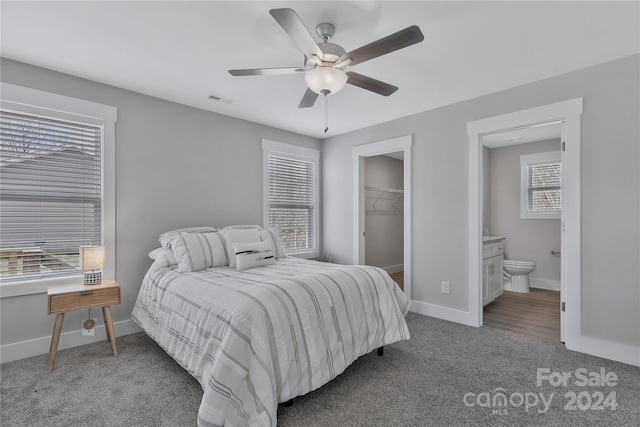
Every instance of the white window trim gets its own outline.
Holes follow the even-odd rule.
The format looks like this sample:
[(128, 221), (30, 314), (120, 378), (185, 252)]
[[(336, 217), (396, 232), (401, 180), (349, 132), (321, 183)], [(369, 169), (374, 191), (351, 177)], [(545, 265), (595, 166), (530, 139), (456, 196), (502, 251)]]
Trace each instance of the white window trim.
[(263, 158), (263, 225), (265, 229), (270, 226), (269, 213), (269, 154), (276, 154), (291, 158), (312, 162), (315, 164), (314, 197), (314, 215), (313, 220), (314, 248), (311, 250), (303, 251), (287, 252), (287, 255), (302, 258), (315, 258), (319, 256), (320, 238), (319, 220), (320, 204), (320, 150), (264, 139), (262, 140)]
[(528, 208), (528, 186), (529, 166), (561, 162), (561, 151), (554, 151), (552, 152), (546, 152), (523, 155), (520, 156), (521, 171), (521, 175), (520, 179), (521, 183), (520, 192), (520, 219), (541, 219), (545, 220), (552, 219), (561, 220), (561, 212), (530, 212)]
[[(117, 120), (117, 107), (110, 106), (61, 95), (1, 82), (0, 89), (1, 97), (0, 101), (2, 108), (61, 119), (79, 121), (103, 126), (102, 164), (102, 229), (103, 243), (106, 248), (105, 268), (103, 270), (103, 277), (111, 279), (116, 277), (115, 240), (115, 124)], [(0, 287), (0, 298), (20, 296), (47, 292), (47, 287), (53, 285), (77, 283), (83, 279), (81, 274), (62, 277), (3, 283)]]

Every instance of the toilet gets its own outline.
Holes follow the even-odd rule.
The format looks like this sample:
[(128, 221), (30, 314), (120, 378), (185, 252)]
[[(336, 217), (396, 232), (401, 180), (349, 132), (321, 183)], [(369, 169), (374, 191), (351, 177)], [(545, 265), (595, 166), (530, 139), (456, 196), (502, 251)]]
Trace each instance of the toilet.
[(516, 292), (527, 293), (529, 292), (529, 274), (535, 269), (536, 265), (534, 261), (518, 260), (511, 260), (503, 260), (503, 267), (505, 275), (505, 279), (504, 289)]

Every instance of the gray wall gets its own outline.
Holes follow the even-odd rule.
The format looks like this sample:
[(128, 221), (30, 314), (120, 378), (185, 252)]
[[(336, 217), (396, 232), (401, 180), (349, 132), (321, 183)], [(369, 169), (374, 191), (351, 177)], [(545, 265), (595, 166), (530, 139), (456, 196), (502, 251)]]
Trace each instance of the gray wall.
[(560, 139), (557, 139), (490, 149), (490, 230), (495, 235), (507, 237), (504, 242), (505, 258), (510, 259), (528, 260), (536, 262), (536, 269), (530, 274), (530, 278), (536, 278), (560, 281), (560, 257), (551, 255), (550, 250), (560, 251), (561, 238), (560, 219), (520, 219), (521, 166), (520, 159), (521, 155), (560, 150)]
[[(384, 268), (402, 265), (404, 261), (403, 243), (404, 239), (404, 217), (401, 211), (393, 209), (392, 204), (402, 209), (403, 205), (403, 196), (394, 203), (397, 193), (385, 193), (376, 204), (376, 211), (383, 214), (373, 213), (373, 204), (381, 193), (374, 191), (365, 191), (365, 263)], [(404, 166), (404, 161), (383, 155), (365, 158), (365, 186), (381, 187), (403, 190)], [(389, 271), (395, 272), (400, 270)]]
[[(582, 335), (640, 346), (640, 221), (640, 160), (639, 103), (640, 55), (621, 59), (330, 138), (322, 143), (323, 223), (323, 242), (338, 262), (353, 262), (353, 220), (353, 194), (352, 146), (412, 134), (413, 232), (413, 299), (459, 310), (468, 310), (467, 268), (468, 240), (468, 155), (466, 122), (583, 96), (581, 164), (582, 256)], [(123, 287), (123, 303), (114, 309), (115, 321), (128, 319), (143, 275), (150, 263), (146, 253), (157, 246), (157, 235), (164, 230), (196, 224), (261, 223), (261, 137), (316, 148), (318, 140), (161, 100), (4, 59), (0, 63), (2, 81), (119, 107), (116, 130), (117, 278)], [(46, 315), (46, 295), (0, 299), (1, 344), (49, 336), (54, 320)], [(82, 313), (65, 319), (65, 330), (78, 329)], [(442, 279), (451, 282), (451, 293), (446, 295), (439, 292)], [(240, 181), (228, 179), (239, 173), (246, 178)]]
[[(412, 246), (412, 298), (418, 301), (468, 311), (468, 141), (466, 131), (467, 122), (575, 98), (584, 97), (581, 131), (582, 301), (582, 335), (636, 346), (640, 345), (640, 270), (637, 266), (640, 258), (640, 196), (639, 103), (640, 55), (628, 57), (374, 126), (327, 139), (323, 143), (323, 159), (324, 175), (323, 224), (325, 245), (330, 246), (338, 262), (353, 262), (353, 222), (343, 218), (353, 216), (352, 151), (353, 146), (412, 134), (413, 235)], [(442, 279), (451, 282), (451, 294), (439, 292)]]
[[(118, 120), (116, 124), (116, 278), (122, 288), (122, 303), (112, 309), (114, 322), (128, 320), (144, 274), (151, 263), (146, 253), (159, 246), (157, 239), (161, 232), (177, 228), (201, 225), (262, 224), (262, 138), (319, 149), (321, 144), (318, 140), (269, 127), (197, 109), (2, 58), (0, 65), (1, 81), (118, 107)], [(1, 323), (1, 345), (50, 336), (54, 319), (46, 314), (46, 293), (26, 296), (0, 299)], [(79, 330), (81, 320), (87, 314), (78, 312), (66, 316), (63, 331)]]

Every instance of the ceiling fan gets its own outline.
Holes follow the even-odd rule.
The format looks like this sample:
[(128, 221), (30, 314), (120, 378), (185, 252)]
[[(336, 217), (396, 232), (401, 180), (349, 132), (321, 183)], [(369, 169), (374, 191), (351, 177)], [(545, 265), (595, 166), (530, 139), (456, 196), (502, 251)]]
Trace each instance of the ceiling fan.
[(271, 75), (304, 73), (308, 87), (298, 107), (305, 108), (313, 106), (319, 94), (325, 95), (336, 94), (347, 83), (387, 97), (399, 88), (389, 84), (351, 71), (345, 72), (345, 67), (356, 65), (366, 61), (412, 45), (424, 40), (424, 36), (418, 26), (411, 26), (378, 40), (349, 52), (340, 46), (329, 41), (335, 32), (335, 27), (330, 23), (321, 23), (315, 29), (322, 41), (318, 45), (294, 10), (289, 8), (270, 9), (270, 14), (293, 40), (304, 54), (305, 58), (303, 67), (269, 68), (228, 70), (231, 75), (236, 76)]

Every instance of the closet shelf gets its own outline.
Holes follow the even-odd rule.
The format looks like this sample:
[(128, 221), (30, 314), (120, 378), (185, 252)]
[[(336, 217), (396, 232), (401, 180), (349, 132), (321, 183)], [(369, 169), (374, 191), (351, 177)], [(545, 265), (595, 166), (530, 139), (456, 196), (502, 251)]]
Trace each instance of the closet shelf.
[(392, 193), (398, 193), (403, 194), (405, 190), (390, 188), (379, 187), (369, 186), (365, 186), (365, 190), (378, 191)]
[[(404, 190), (391, 188), (369, 186), (365, 186), (365, 190), (378, 192), (381, 194), (371, 197), (367, 197), (371, 199), (375, 198), (375, 201), (373, 203), (373, 210), (367, 210), (364, 212), (368, 215), (399, 215), (403, 213), (402, 209), (398, 208), (393, 204), (404, 194)], [(386, 193), (394, 194), (396, 195), (394, 199), (389, 198), (384, 200), (392, 200), (390, 205), (393, 210), (387, 209), (377, 209), (376, 205), (383, 197)]]

